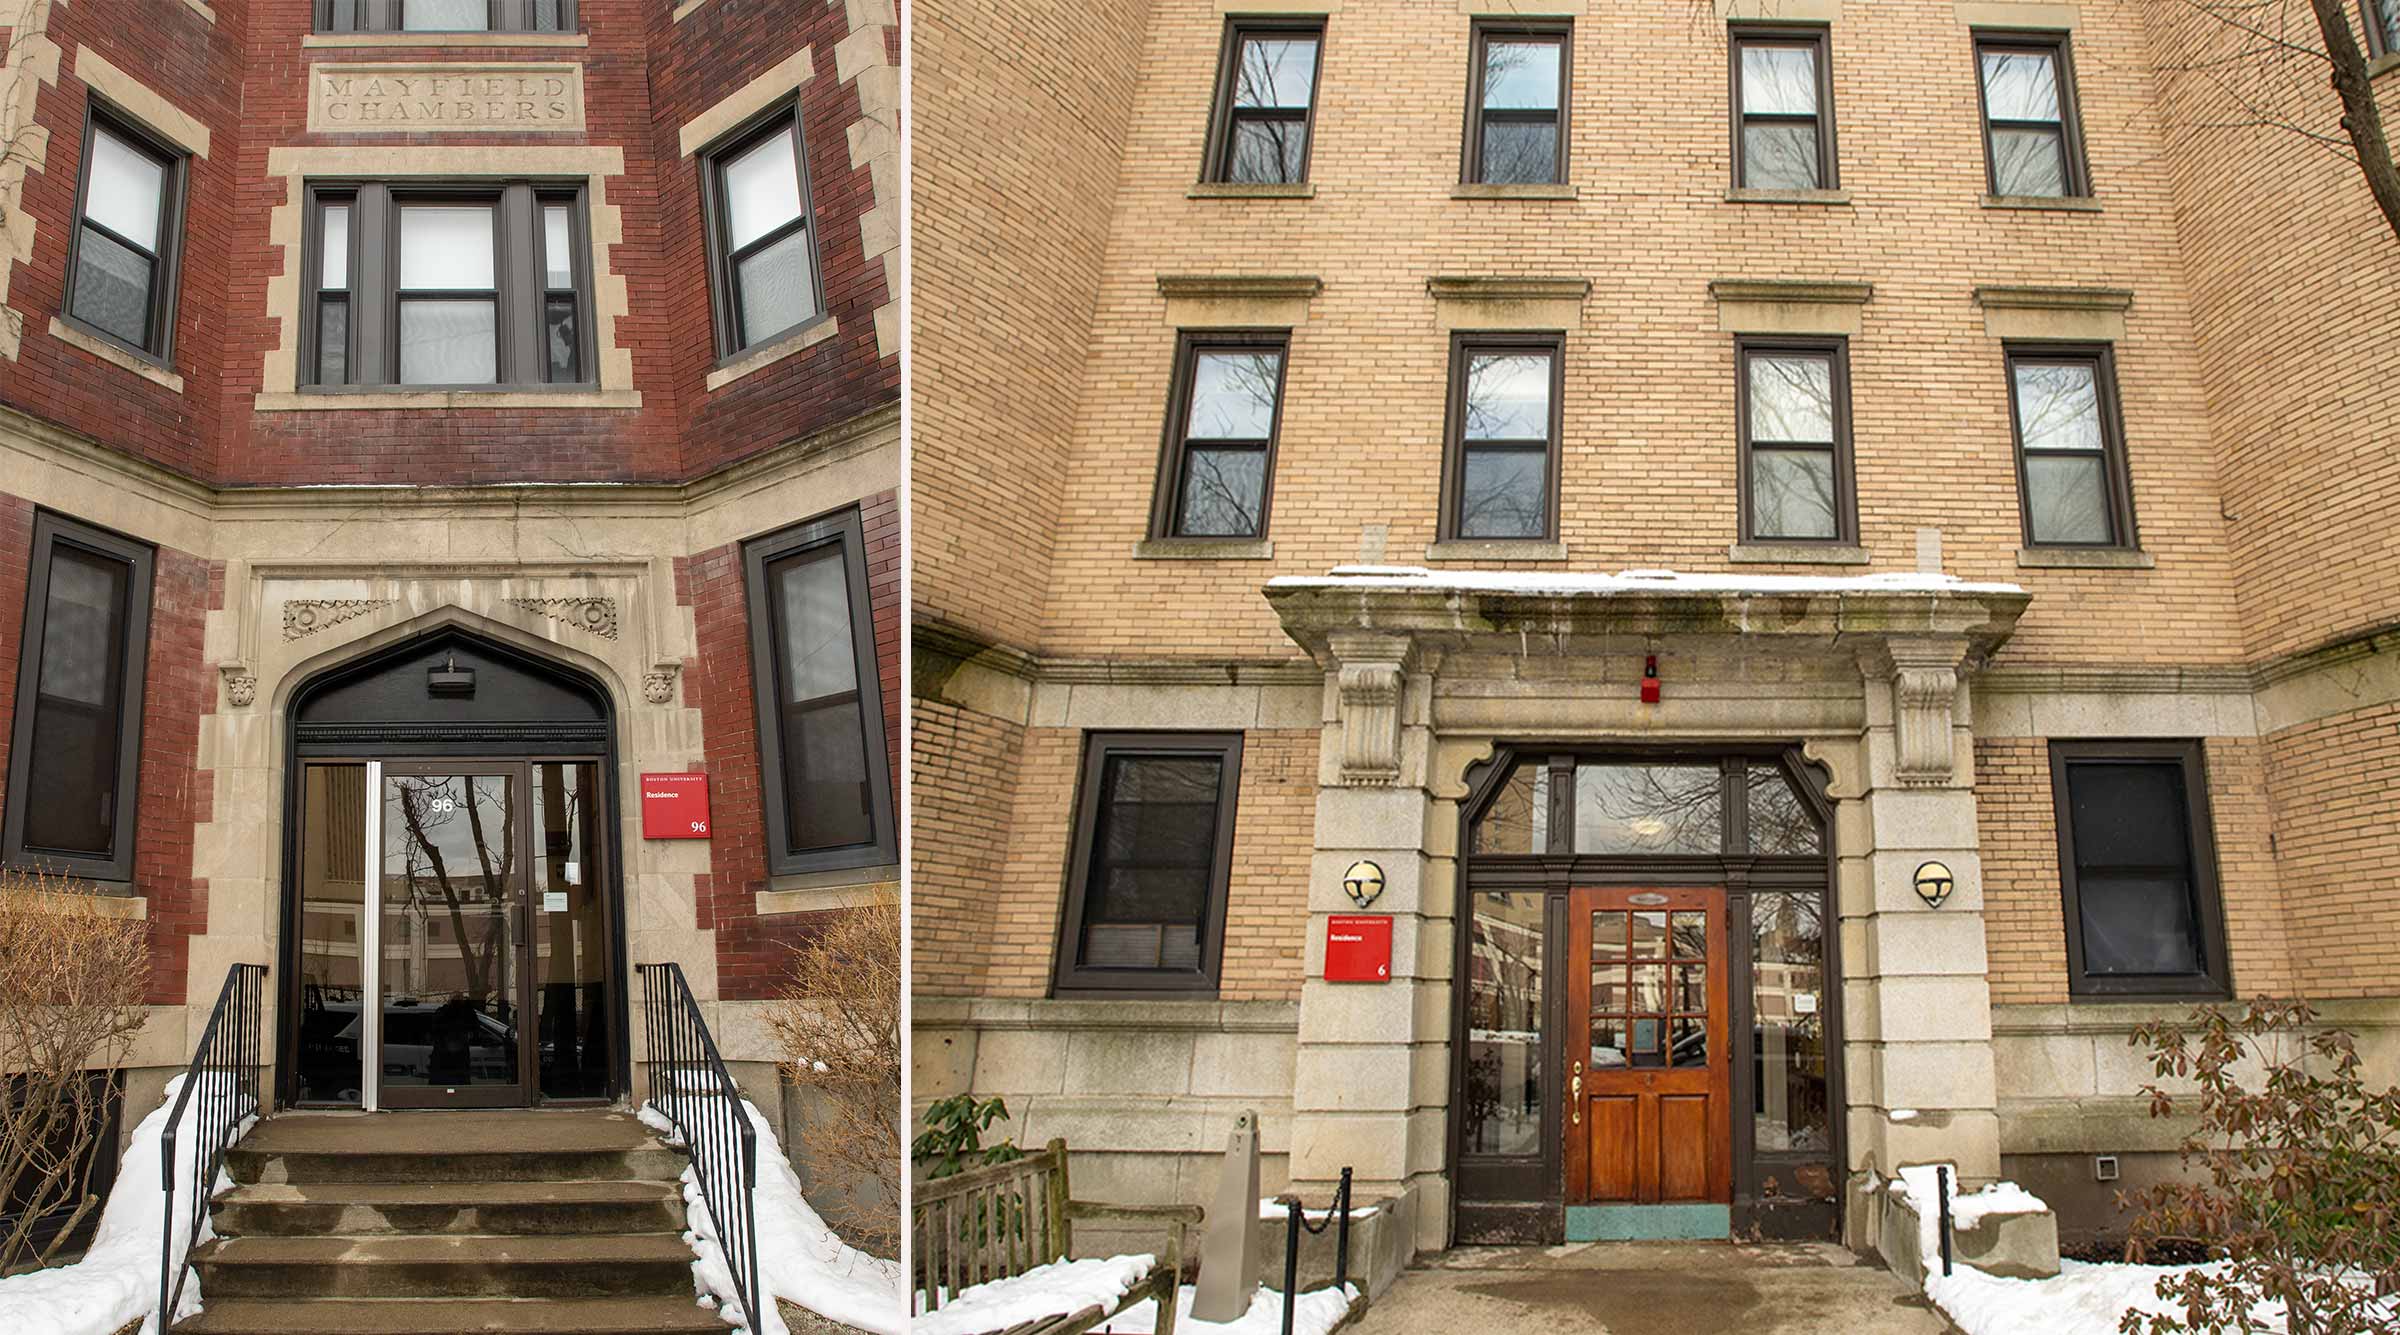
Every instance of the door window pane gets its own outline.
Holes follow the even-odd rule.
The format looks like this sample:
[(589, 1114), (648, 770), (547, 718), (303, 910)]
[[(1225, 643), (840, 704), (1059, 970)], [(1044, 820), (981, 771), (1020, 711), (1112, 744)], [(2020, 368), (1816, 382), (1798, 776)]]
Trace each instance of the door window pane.
[(726, 162), (723, 169), (729, 243), (737, 251), (800, 216), (802, 207), (793, 131), (788, 127), (770, 135)]
[(1116, 756), (1105, 761), (1082, 928), (1082, 966), (1197, 971), (1201, 966), (1214, 871), (1219, 793), (1224, 761), (1215, 756)]
[(1829, 1147), (1829, 1107), (1823, 1015), (1824, 989), (1822, 913), (1815, 895), (1754, 894), (1751, 913), (1753, 1014), (1757, 1034), (1753, 1088), (1754, 1145), (1760, 1152), (1823, 1151)]
[(1587, 854), (1714, 854), (1722, 845), (1722, 776), (1716, 766), (1586, 763), (1576, 768), (1574, 851)]
[(1464, 1151), (1471, 1154), (1534, 1156), (1541, 1152), (1543, 1129), (1543, 948), (1546, 895), (1538, 891), (1475, 895), (1469, 942), (1467, 1090)]
[(139, 704), (122, 701), (128, 592), (132, 572), (125, 563), (59, 543), (51, 549), (36, 680), (35, 714), (25, 792), (11, 795), (25, 805), (22, 840), (29, 849), (93, 857), (110, 857), (115, 842), (119, 747), (123, 710)]
[(93, 127), (91, 162), (85, 215), (141, 249), (154, 255), (159, 247), (159, 228), (167, 180), (167, 166), (101, 127)]

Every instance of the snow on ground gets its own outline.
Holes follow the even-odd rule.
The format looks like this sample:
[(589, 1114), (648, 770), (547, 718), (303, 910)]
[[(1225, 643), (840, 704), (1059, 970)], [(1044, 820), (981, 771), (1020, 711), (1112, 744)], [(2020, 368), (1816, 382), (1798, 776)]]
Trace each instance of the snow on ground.
[[(901, 1335), (907, 1328), (905, 1294), (898, 1263), (869, 1255), (843, 1243), (808, 1203), (771, 1127), (748, 1100), (741, 1103), (756, 1132), (759, 1176), (755, 1198), (761, 1314), (757, 1335), (790, 1335), (773, 1302), (778, 1297), (828, 1319), (882, 1335)], [(722, 1302), (736, 1297), (736, 1288), (712, 1219), (703, 1200), (694, 1168), (681, 1174), (689, 1224), (686, 1239), (699, 1258), (694, 1265), (696, 1289)], [(677, 1146), (684, 1142), (671, 1121), (647, 1103), (638, 1111), (641, 1120)]]
[[(1195, 1288), (1187, 1284), (1179, 1289), (1175, 1329), (1179, 1332), (1221, 1332), (1225, 1335), (1278, 1335), (1282, 1328), (1283, 1294), (1261, 1285), (1246, 1313), (1229, 1323), (1204, 1322), (1191, 1317)], [(1338, 1291), (1329, 1288), (1299, 1294), (1295, 1306), (1293, 1335), (1327, 1335), (1344, 1317), (1359, 1293), (1353, 1284)], [(1096, 1328), (1093, 1335), (1150, 1335), (1155, 1329), (1158, 1305), (1154, 1299), (1141, 1302)]]
[[(119, 1173), (104, 1207), (91, 1247), (77, 1263), (0, 1279), (0, 1330), (12, 1335), (110, 1335), (138, 1317), (143, 1335), (156, 1335), (165, 1194), (160, 1180), (161, 1144), (166, 1121), (187, 1077), (179, 1074), (167, 1083), (161, 1104), (138, 1124), (120, 1160)], [(186, 1108), (177, 1136), (177, 1207), (174, 1218), (177, 1244), (187, 1242), (189, 1201), (181, 1186), (191, 1180), (200, 1148), (199, 1116), (204, 1096), (198, 1093)], [(188, 1274), (178, 1303), (177, 1320), (201, 1310), (198, 1275)], [(204, 1212), (195, 1244), (215, 1236)], [(233, 1182), (221, 1171), (212, 1192), (229, 1189)], [(235, 1132), (235, 1140), (248, 1131), (256, 1118), (245, 1117)], [(218, 1074), (211, 1083), (228, 1087), (232, 1077)]]
[(1957, 593), (2017, 593), (2023, 590), (2014, 584), (1967, 581), (1934, 572), (1895, 572), (1850, 576), (1739, 575), (1634, 568), (1613, 574), (1460, 570), (1388, 565), (1343, 565), (1322, 576), (1277, 576), (1267, 583), (1272, 588), (1374, 589), (1572, 595), (1619, 593), (1731, 593), (1735, 594), (1944, 592)]
[[(1960, 1264), (1949, 1278), (1939, 1274), (1938, 1261), (1928, 1274), (1925, 1292), (1966, 1335), (2116, 1335), (2122, 1314), (2132, 1308), (2148, 1313), (2174, 1313), (2180, 1307), (2156, 1296), (2155, 1287), (2161, 1277), (2182, 1273), (2192, 1267), (2086, 1263), (2064, 1259), (2060, 1276), (2043, 1280), (2003, 1279)], [(2283, 1330), (2280, 1304), (2264, 1303), (2252, 1311), (2271, 1331)]]
[(1091, 1306), (1113, 1306), (1155, 1266), (1155, 1257), (1148, 1253), (1138, 1255), (1056, 1261), (1027, 1270), (1021, 1275), (964, 1288), (933, 1312), (916, 1316), (909, 1327), (910, 1335), (969, 1335), (1006, 1330), (1027, 1322), (1072, 1313)]

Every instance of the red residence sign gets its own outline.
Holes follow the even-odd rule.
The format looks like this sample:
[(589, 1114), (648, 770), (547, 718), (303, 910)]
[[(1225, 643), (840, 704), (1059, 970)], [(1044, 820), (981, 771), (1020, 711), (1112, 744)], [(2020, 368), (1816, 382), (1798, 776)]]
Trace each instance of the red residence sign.
[(644, 839), (705, 839), (710, 837), (710, 817), (707, 776), (695, 773), (644, 773), (640, 777), (642, 826)]
[(1393, 918), (1389, 915), (1336, 915), (1328, 917), (1324, 980), (1340, 982), (1381, 982), (1389, 980), (1393, 935)]

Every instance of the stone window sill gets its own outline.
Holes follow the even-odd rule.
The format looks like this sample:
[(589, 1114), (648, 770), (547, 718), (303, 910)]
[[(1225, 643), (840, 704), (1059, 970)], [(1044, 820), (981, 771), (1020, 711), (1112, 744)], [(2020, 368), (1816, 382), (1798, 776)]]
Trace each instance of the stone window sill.
[(1504, 540), (1449, 540), (1431, 544), (1425, 549), (1424, 558), (1429, 561), (1563, 561), (1568, 559), (1567, 547), (1563, 541)]
[(897, 897), (900, 872), (896, 864), (770, 877), (769, 888), (755, 893), (755, 911), (762, 916), (858, 907), (882, 897)]
[(1273, 540), (1228, 540), (1181, 538), (1153, 538), (1137, 543), (1132, 556), (1138, 560), (1267, 560), (1273, 557)]
[(1314, 182), (1282, 183), (1251, 183), (1203, 182), (1192, 185), (1186, 192), (1189, 199), (1306, 199), (1315, 197), (1317, 188)]
[(583, 390), (555, 391), (531, 389), (394, 390), (387, 391), (349, 392), (260, 392), (254, 399), (255, 412), (377, 410), (548, 409), (589, 410), (639, 409), (643, 401), (639, 390)]
[(709, 373), (705, 380), (706, 390), (714, 391), (834, 336), (838, 331), (838, 322), (829, 312), (777, 340), (737, 354)]
[(47, 331), (57, 339), (102, 360), (123, 368), (179, 395), (184, 392), (185, 384), (183, 377), (104, 339), (96, 337), (64, 321), (61, 317), (53, 316)]
[(589, 45), (589, 35), (578, 33), (516, 32), (370, 32), (366, 33), (308, 33), (301, 38), (303, 48), (383, 48), (406, 47), (486, 48), (583, 48)]
[(1850, 207), (1853, 199), (1849, 191), (1836, 189), (1788, 190), (1743, 188), (1728, 188), (1722, 197), (1729, 203)]
[(1728, 559), (1737, 564), (1779, 564), (1864, 566), (1870, 563), (1869, 553), (1862, 547), (1830, 544), (1768, 543), (1737, 543), (1728, 548)]
[(2001, 210), (2097, 213), (2104, 211), (2102, 203), (2095, 197), (2066, 197), (1985, 195), (1981, 197), (1981, 208)]
[(2372, 80), (2400, 68), (2400, 52), (2395, 52), (2373, 59), (2368, 66), (2368, 77)]
[(1568, 184), (1482, 184), (1462, 183), (1452, 187), (1450, 198), (1463, 200), (1569, 201), (1579, 198), (1579, 187)]
[(2154, 569), (2156, 564), (2153, 555), (2139, 550), (2024, 547), (2017, 554), (2017, 567), (2031, 569)]

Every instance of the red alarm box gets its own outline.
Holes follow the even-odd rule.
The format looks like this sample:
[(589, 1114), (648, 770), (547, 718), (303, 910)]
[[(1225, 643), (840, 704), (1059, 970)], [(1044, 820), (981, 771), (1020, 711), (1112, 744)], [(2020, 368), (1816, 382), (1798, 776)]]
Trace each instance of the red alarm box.
[(1327, 930), (1324, 979), (1328, 981), (1379, 982), (1389, 981), (1393, 938), (1393, 917), (1389, 915), (1330, 915), (1327, 920)]
[(695, 773), (670, 774), (646, 773), (640, 776), (642, 826), (644, 839), (705, 839), (710, 837), (710, 817), (707, 775)]

